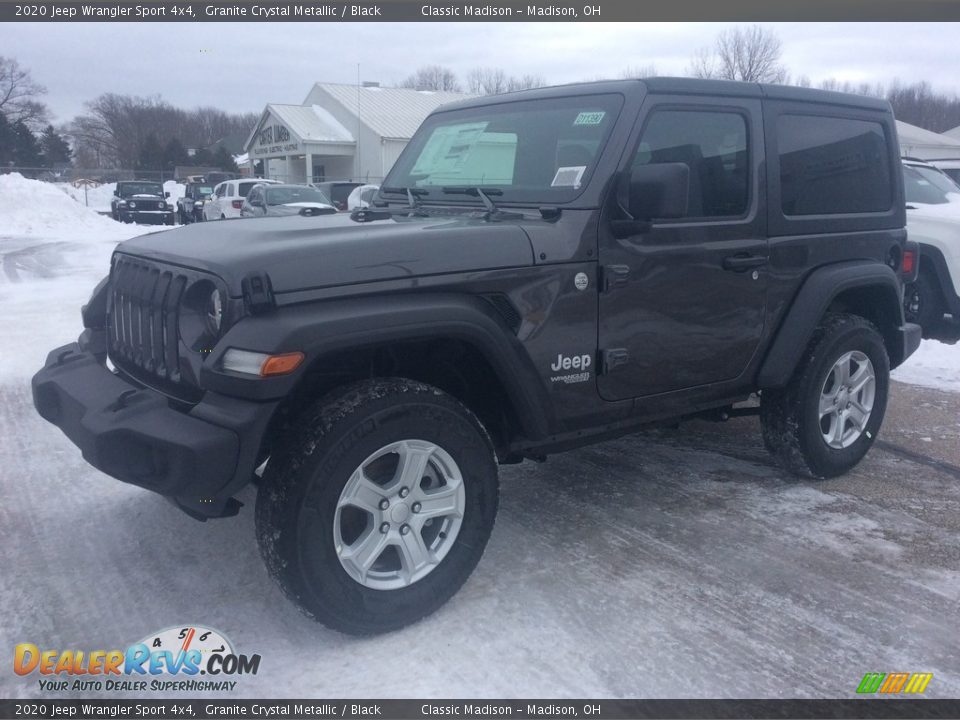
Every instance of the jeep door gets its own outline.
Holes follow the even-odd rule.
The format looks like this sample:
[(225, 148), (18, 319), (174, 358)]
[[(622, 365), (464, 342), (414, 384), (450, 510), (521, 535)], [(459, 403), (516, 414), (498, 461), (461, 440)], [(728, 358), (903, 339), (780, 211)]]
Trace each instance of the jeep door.
[(761, 101), (751, 98), (650, 95), (646, 100), (620, 170), (629, 171), (638, 164), (683, 163), (690, 169), (686, 215), (673, 220), (653, 219), (645, 229), (640, 225), (626, 237), (614, 238), (611, 211), (601, 223), (599, 243), (601, 278), (598, 330), (601, 366), (597, 389), (606, 401), (647, 396), (735, 380), (746, 370), (763, 334), (768, 278), (766, 228), (762, 174), (764, 152)]

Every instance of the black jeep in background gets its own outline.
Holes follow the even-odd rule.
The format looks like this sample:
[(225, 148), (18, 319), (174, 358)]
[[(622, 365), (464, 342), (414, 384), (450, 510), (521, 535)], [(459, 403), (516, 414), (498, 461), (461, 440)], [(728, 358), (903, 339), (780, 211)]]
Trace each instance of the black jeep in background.
[(111, 199), (111, 215), (114, 220), (127, 223), (156, 224), (174, 225), (174, 212), (167, 199), (171, 193), (164, 191), (162, 183), (147, 181), (121, 181), (116, 183), (116, 188)]
[(390, 171), (372, 208), (342, 214), (203, 224), (123, 242), (82, 314), (85, 329), (77, 342), (54, 350), (32, 381), (36, 409), (81, 448), (87, 461), (111, 476), (162, 493), (198, 519), (236, 514), (235, 494), (261, 469), (255, 519), (262, 557), (289, 597), (308, 614), (341, 631), (360, 634), (393, 630), (434, 611), (457, 591), (478, 562), (494, 524), (498, 501), (497, 464), (520, 462), (651, 426), (695, 417), (724, 418), (736, 404), (759, 393), (759, 423), (767, 449), (786, 469), (813, 478), (833, 477), (855, 467), (877, 437), (887, 404), (890, 372), (920, 344), (920, 329), (902, 318), (903, 282), (915, 279), (917, 248), (906, 239), (903, 187), (895, 125), (888, 103), (871, 98), (789, 87), (683, 79), (647, 79), (546, 88), (464, 101), (430, 114)]
[(203, 206), (213, 192), (213, 186), (205, 182), (190, 182), (185, 185), (184, 195), (177, 199), (177, 214), (180, 224), (204, 221)]

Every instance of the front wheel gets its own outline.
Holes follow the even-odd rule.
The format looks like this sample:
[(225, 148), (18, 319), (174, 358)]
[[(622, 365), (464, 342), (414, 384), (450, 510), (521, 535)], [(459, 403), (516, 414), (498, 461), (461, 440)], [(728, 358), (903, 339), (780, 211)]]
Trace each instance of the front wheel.
[(793, 472), (817, 478), (835, 477), (852, 469), (865, 455), (875, 440), (885, 413), (889, 388), (889, 359), (881, 336), (874, 325), (862, 317), (848, 314), (828, 314), (818, 327), (792, 379), (781, 389), (764, 389), (761, 395), (761, 424), (765, 446), (782, 466)]
[(430, 386), (403, 379), (382, 379), (358, 383), (326, 398), (294, 420), (270, 459), (257, 494), (256, 521), (258, 541), (267, 567), (289, 597), (309, 615), (332, 628), (350, 634), (364, 635), (396, 630), (435, 611), (458, 591), (479, 561), (493, 527), (498, 503), (497, 470), (491, 441), (475, 416), (457, 400)]

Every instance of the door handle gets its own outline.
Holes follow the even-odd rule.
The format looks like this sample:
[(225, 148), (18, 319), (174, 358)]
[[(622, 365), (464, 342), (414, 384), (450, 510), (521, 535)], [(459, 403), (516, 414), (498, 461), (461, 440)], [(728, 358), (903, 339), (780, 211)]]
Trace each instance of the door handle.
[(722, 264), (724, 269), (738, 272), (766, 265), (769, 261), (768, 256), (752, 255), (744, 255), (731, 256), (724, 258)]

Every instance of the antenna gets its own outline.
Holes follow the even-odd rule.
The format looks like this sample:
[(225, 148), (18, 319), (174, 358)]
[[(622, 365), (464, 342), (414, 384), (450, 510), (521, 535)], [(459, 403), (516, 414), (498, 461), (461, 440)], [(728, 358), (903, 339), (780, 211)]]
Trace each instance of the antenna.
[(356, 148), (356, 165), (355, 178), (359, 179), (361, 174), (361, 135), (362, 131), (361, 122), (361, 79), (360, 64), (358, 61), (357, 66), (357, 133), (355, 146)]

